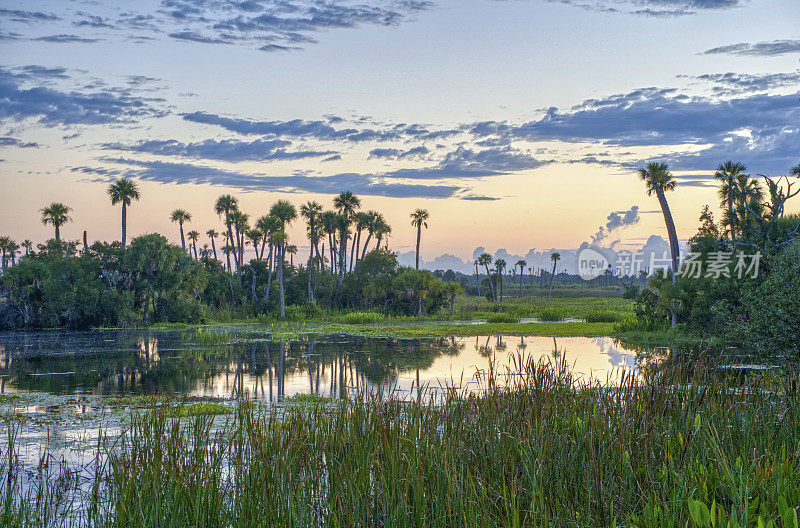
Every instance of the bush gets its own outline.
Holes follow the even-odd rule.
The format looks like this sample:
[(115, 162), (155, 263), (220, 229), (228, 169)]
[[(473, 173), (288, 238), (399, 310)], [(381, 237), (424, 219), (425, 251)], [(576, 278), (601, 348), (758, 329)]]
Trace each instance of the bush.
[(585, 315), (584, 319), (588, 323), (609, 323), (618, 322), (622, 319), (619, 314), (609, 311), (600, 311), (596, 312), (591, 312)]
[(494, 313), (496, 314), (491, 314), (486, 318), (488, 323), (517, 323), (520, 319), (510, 314), (504, 313)]
[(560, 321), (565, 318), (563, 314), (558, 310), (553, 308), (545, 308), (540, 310), (537, 318), (541, 321)]
[(373, 324), (382, 322), (387, 318), (384, 314), (373, 312), (360, 312), (350, 312), (339, 318), (336, 321), (347, 324)]

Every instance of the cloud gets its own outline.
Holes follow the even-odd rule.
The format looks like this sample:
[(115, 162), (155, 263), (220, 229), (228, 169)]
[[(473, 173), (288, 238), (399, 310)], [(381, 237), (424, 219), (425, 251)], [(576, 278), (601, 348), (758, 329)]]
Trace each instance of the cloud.
[(228, 117), (202, 111), (182, 114), (184, 120), (221, 127), (227, 130), (243, 135), (267, 135), (274, 136), (312, 138), (328, 141), (346, 140), (351, 142), (384, 141), (400, 140), (412, 138), (416, 140), (429, 140), (453, 135), (460, 133), (458, 129), (432, 131), (418, 124), (395, 124), (383, 129), (336, 128), (330, 123), (339, 123), (341, 120), (304, 120), (298, 119), (286, 121), (261, 121), (232, 117)]
[(231, 41), (219, 38), (206, 36), (197, 33), (193, 31), (183, 31), (179, 32), (170, 33), (169, 36), (174, 39), (201, 43), (218, 44), (231, 44)]
[(146, 99), (137, 97), (125, 91), (111, 89), (90, 92), (62, 91), (53, 88), (38, 86), (31, 88), (23, 88), (19, 83), (19, 76), (7, 70), (0, 69), (0, 118), (5, 119), (21, 120), (27, 118), (38, 118), (39, 122), (46, 125), (97, 124), (130, 122), (143, 117), (156, 117), (165, 115), (165, 111), (156, 108), (152, 104), (157, 99)]
[(82, 19), (71, 22), (74, 27), (88, 27), (98, 29), (108, 28), (112, 29), (117, 27), (107, 19), (99, 16), (84, 12), (77, 12), (76, 14), (83, 17)]
[(119, 171), (105, 167), (75, 167), (70, 170), (76, 173), (90, 175), (115, 176), (122, 175), (142, 180), (178, 184), (206, 184), (237, 188), (244, 191), (265, 191), (272, 192), (336, 194), (346, 189), (362, 195), (406, 198), (447, 198), (456, 194), (461, 188), (454, 186), (387, 183), (378, 176), (353, 173), (344, 173), (327, 176), (313, 176), (302, 174), (287, 176), (270, 176), (244, 173), (191, 164), (154, 161), (140, 161), (122, 158), (101, 158), (103, 162), (121, 165), (128, 168)]
[[(658, 146), (665, 150), (675, 167), (685, 170), (712, 170), (721, 159), (734, 158), (754, 165), (759, 164), (761, 171), (780, 170), (799, 152), (798, 127), (800, 120), (800, 96), (796, 94), (755, 94), (731, 98), (705, 97), (690, 97), (671, 89), (646, 88), (598, 99), (590, 99), (566, 111), (550, 108), (541, 119), (518, 125), (501, 122), (483, 122), (472, 125), (470, 129), (476, 137), (501, 137), (530, 141), (552, 140), (575, 143), (592, 142), (612, 147)], [(687, 146), (706, 146), (701, 153), (684, 153)]]
[(711, 82), (719, 86), (714, 86), (714, 91), (721, 95), (730, 95), (751, 92), (766, 91), (789, 87), (794, 87), (800, 89), (800, 73), (795, 72), (787, 73), (759, 74), (748, 74), (728, 72), (729, 73), (710, 74), (706, 74), (695, 77), (696, 79)]
[(0, 137), (0, 147), (15, 146), (19, 148), (38, 148), (40, 145), (34, 142), (24, 142), (12, 137)]
[(407, 150), (403, 150), (391, 148), (377, 148), (370, 151), (370, 158), (401, 159), (407, 159), (420, 158), (430, 153), (429, 149), (423, 145), (421, 145)]
[(54, 43), (92, 43), (99, 42), (100, 39), (82, 37), (70, 34), (58, 34), (54, 35), (44, 36), (33, 39), (33, 40)]
[(662, 18), (668, 18), (680, 16), (693, 15), (701, 11), (736, 8), (745, 4), (744, 0), (609, 0), (605, 1), (599, 0), (545, 0), (549, 2), (555, 2), (574, 6), (582, 9), (604, 13), (617, 14), (626, 14)]
[(157, 140), (141, 141), (134, 145), (124, 145), (117, 143), (106, 143), (100, 146), (104, 149), (129, 151), (167, 156), (176, 156), (219, 160), (231, 162), (250, 161), (287, 160), (329, 156), (336, 153), (332, 151), (287, 151), (284, 147), (291, 146), (291, 141), (277, 139), (270, 140), (258, 140), (250, 142), (235, 140), (206, 140), (201, 142), (185, 143), (175, 140)]
[(0, 18), (8, 19), (10, 21), (27, 23), (56, 21), (62, 18), (51, 13), (45, 13), (37, 11), (31, 11), (8, 9), (0, 9)]
[(383, 177), (392, 178), (419, 179), (444, 179), (477, 178), (500, 175), (518, 171), (534, 169), (550, 162), (536, 159), (529, 154), (520, 150), (506, 147), (476, 151), (463, 147), (459, 147), (447, 154), (443, 160), (434, 167), (406, 169), (401, 169), (385, 173)]
[(724, 54), (744, 56), (758, 56), (763, 57), (776, 56), (791, 53), (800, 53), (800, 39), (784, 39), (780, 40), (765, 41), (752, 44), (748, 43), (739, 43), (712, 48), (704, 52), (704, 54), (714, 55), (719, 54)]

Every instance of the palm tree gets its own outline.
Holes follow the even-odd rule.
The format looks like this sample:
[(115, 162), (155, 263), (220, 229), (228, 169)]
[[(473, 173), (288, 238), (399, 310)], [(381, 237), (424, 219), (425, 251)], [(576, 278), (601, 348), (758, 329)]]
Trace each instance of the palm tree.
[(318, 259), (319, 258), (318, 237), (318, 223), (319, 216), (323, 210), (322, 205), (315, 201), (310, 201), (300, 207), (300, 215), (307, 220), (307, 231), (310, 245), (309, 252), (309, 257), (307, 267), (307, 292), (308, 302), (315, 303), (312, 285), (312, 271), (315, 252)]
[(54, 202), (40, 210), (42, 223), (45, 225), (49, 224), (53, 225), (55, 232), (55, 240), (60, 242), (60, 227), (71, 220), (70, 214), (72, 210), (70, 207), (62, 203)]
[(376, 211), (372, 210), (367, 212), (367, 222), (365, 227), (368, 235), (363, 245), (361, 256), (359, 260), (363, 260), (366, 256), (370, 240), (376, 233), (376, 229), (380, 222), (385, 222), (382, 216)]
[[(674, 285), (677, 281), (677, 277), (679, 261), (679, 246), (675, 226), (667, 201), (665, 193), (675, 189), (676, 183), (665, 163), (651, 162), (646, 167), (639, 170), (639, 178), (645, 182), (648, 196), (656, 193), (658, 199), (662, 210), (668, 234), (672, 260), (672, 281)], [(672, 327), (674, 328), (677, 323), (677, 313), (673, 302), (672, 311)]]
[(179, 224), (182, 247), (185, 252), (186, 248), (183, 226), (184, 222), (190, 222), (192, 217), (190, 213), (182, 209), (175, 209), (171, 214), (170, 218), (173, 223), (176, 222)]
[(328, 245), (330, 254), (331, 272), (334, 273), (336, 263), (335, 256), (335, 249), (336, 223), (337, 214), (333, 211), (325, 211), (320, 214), (320, 221), (321, 225), (324, 229), (324, 233), (328, 235)]
[(354, 236), (350, 255), (350, 262), (349, 267), (352, 272), (354, 265), (354, 260), (357, 265), (359, 252), (361, 233), (368, 226), (371, 221), (371, 216), (369, 212), (357, 212), (354, 216), (356, 231), (356, 236)]
[(285, 262), (285, 258), (286, 244), (288, 239), (285, 230), (287, 225), (297, 218), (297, 211), (294, 205), (285, 200), (278, 200), (270, 209), (270, 215), (278, 220), (280, 224), (280, 230), (274, 233), (271, 237), (271, 242), (277, 249), (278, 261), (276, 266), (277, 270), (279, 286), (280, 312), (281, 319), (285, 319), (285, 308), (284, 275), (283, 270)]
[(25, 250), (25, 256), (29, 256), (32, 252), (33, 244), (31, 240), (27, 239), (23, 241), (22, 246)]
[(714, 175), (716, 179), (722, 182), (719, 192), (723, 207), (727, 207), (726, 215), (723, 219), (723, 225), (727, 225), (732, 240), (735, 244), (736, 236), (736, 216), (734, 212), (734, 206), (736, 190), (736, 182), (739, 177), (746, 174), (746, 168), (743, 164), (728, 161), (719, 165)]
[[(376, 221), (375, 234), (376, 232), (376, 249), (380, 248), (381, 244), (384, 240), (384, 238), (388, 239), (392, 232), (392, 228), (385, 220), (382, 216), (380, 216)], [(388, 240), (386, 244), (388, 250)]]
[(287, 241), (287, 237), (284, 231), (277, 231), (271, 235), (270, 240), (273, 246), (276, 248), (278, 257), (277, 272), (279, 287), (279, 302), (280, 318), (285, 320), (285, 304), (284, 281), (283, 271), (284, 265), (284, 256), (283, 252)]
[(346, 261), (347, 243), (347, 238), (346, 233), (349, 229), (351, 217), (355, 211), (361, 207), (361, 202), (358, 197), (348, 190), (339, 194), (334, 198), (333, 203), (335, 209), (343, 219), (339, 223), (340, 238), (339, 242), (341, 247), (339, 257), (339, 278), (338, 285), (341, 286)]
[(5, 272), (7, 267), (7, 252), (12, 241), (9, 237), (5, 236), (0, 237), (0, 251), (2, 251), (1, 264), (2, 271)]
[(495, 266), (498, 279), (498, 298), (499, 302), (502, 302), (503, 296), (504, 272), (507, 266), (507, 265), (504, 259), (497, 259), (495, 262)]
[(217, 253), (215, 245), (215, 239), (220, 236), (219, 235), (214, 229), (210, 229), (206, 231), (206, 235), (210, 238), (213, 255), (215, 260), (217, 260)]
[(253, 247), (254, 251), (254, 259), (259, 260), (259, 249), (260, 243), (264, 236), (264, 233), (257, 227), (255, 227), (247, 230), (245, 234), (247, 238), (251, 243)]
[[(216, 201), (214, 207), (215, 212), (220, 216), (224, 215), (224, 222), (226, 226), (228, 241), (229, 245), (233, 244), (233, 237), (231, 215), (233, 212), (238, 210), (238, 200), (231, 195), (221, 195)], [(229, 272), (231, 271), (230, 254), (232, 251), (234, 254), (234, 258), (238, 269), (239, 265), (236, 253), (233, 249), (230, 251), (226, 252), (227, 264)]]
[(553, 268), (551, 274), (549, 289), (548, 298), (548, 302), (550, 301), (551, 297), (553, 280), (555, 276), (556, 269), (557, 263), (561, 258), (560, 253), (556, 252), (551, 254), (551, 260), (553, 263)]
[(249, 215), (237, 209), (237, 210), (231, 212), (229, 218), (233, 225), (235, 234), (235, 245), (238, 249), (237, 254), (237, 274), (241, 284), (241, 267), (245, 264), (243, 263), (244, 255), (245, 234), (248, 228)]
[(197, 247), (197, 241), (199, 238), (200, 234), (197, 230), (192, 230), (187, 233), (188, 238), (192, 243), (192, 248), (194, 255), (195, 260), (198, 260)]
[(519, 267), (520, 269), (520, 298), (524, 297), (523, 296), (523, 280), (524, 270), (527, 265), (527, 262), (523, 259), (516, 261), (515, 267)]
[(794, 176), (800, 177), (800, 164), (797, 165), (790, 170), (790, 174)]
[(424, 209), (418, 209), (410, 214), (411, 221), (411, 225), (417, 228), (416, 253), (416, 269), (419, 270), (419, 257), (421, 233), (421, 230), (424, 226), (427, 230), (427, 221), (429, 217), (428, 211)]
[(127, 178), (120, 178), (108, 186), (107, 192), (111, 199), (112, 205), (116, 205), (118, 202), (122, 204), (121, 222), (122, 228), (121, 239), (123, 247), (126, 247), (127, 217), (127, 207), (131, 204), (132, 200), (139, 200), (140, 194), (137, 186), (135, 182)]
[(480, 266), (481, 264), (485, 268), (490, 289), (490, 293), (493, 301), (496, 301), (497, 297), (496, 296), (495, 290), (489, 269), (489, 266), (493, 261), (492, 257), (487, 253), (482, 253), (479, 257), (477, 261)]

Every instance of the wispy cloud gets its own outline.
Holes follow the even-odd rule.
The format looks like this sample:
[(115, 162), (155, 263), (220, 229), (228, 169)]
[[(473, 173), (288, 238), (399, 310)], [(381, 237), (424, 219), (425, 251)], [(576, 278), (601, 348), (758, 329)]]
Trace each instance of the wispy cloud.
[(106, 143), (101, 145), (102, 149), (128, 151), (166, 156), (174, 156), (218, 160), (232, 162), (253, 161), (288, 160), (332, 156), (336, 151), (315, 151), (311, 150), (289, 151), (285, 148), (291, 145), (290, 141), (278, 139), (256, 140), (251, 142), (236, 140), (207, 140), (200, 142), (186, 143), (175, 140), (154, 140), (142, 141), (133, 145), (127, 145), (116, 143)]
[(704, 52), (704, 54), (715, 55), (720, 54), (724, 54), (746, 56), (759, 56), (763, 57), (776, 56), (791, 53), (800, 53), (800, 39), (781, 39), (783, 40), (764, 41), (756, 43), (739, 43), (712, 48)]

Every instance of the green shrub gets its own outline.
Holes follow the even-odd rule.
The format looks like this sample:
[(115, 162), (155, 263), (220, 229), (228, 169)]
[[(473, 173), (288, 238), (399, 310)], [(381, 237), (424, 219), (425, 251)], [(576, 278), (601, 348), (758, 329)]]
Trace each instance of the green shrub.
[(562, 321), (565, 317), (562, 312), (556, 309), (552, 308), (544, 308), (538, 312), (538, 319), (542, 321)]
[(586, 314), (584, 318), (586, 322), (591, 323), (609, 323), (618, 322), (621, 320), (621, 316), (619, 314), (609, 311), (599, 311), (595, 312), (591, 312)]
[(384, 314), (373, 312), (362, 312), (350, 312), (337, 319), (337, 322), (348, 324), (371, 324), (383, 322), (386, 318)]
[(519, 318), (511, 314), (503, 313), (497, 313), (495, 314), (491, 314), (486, 318), (488, 323), (519, 323)]

